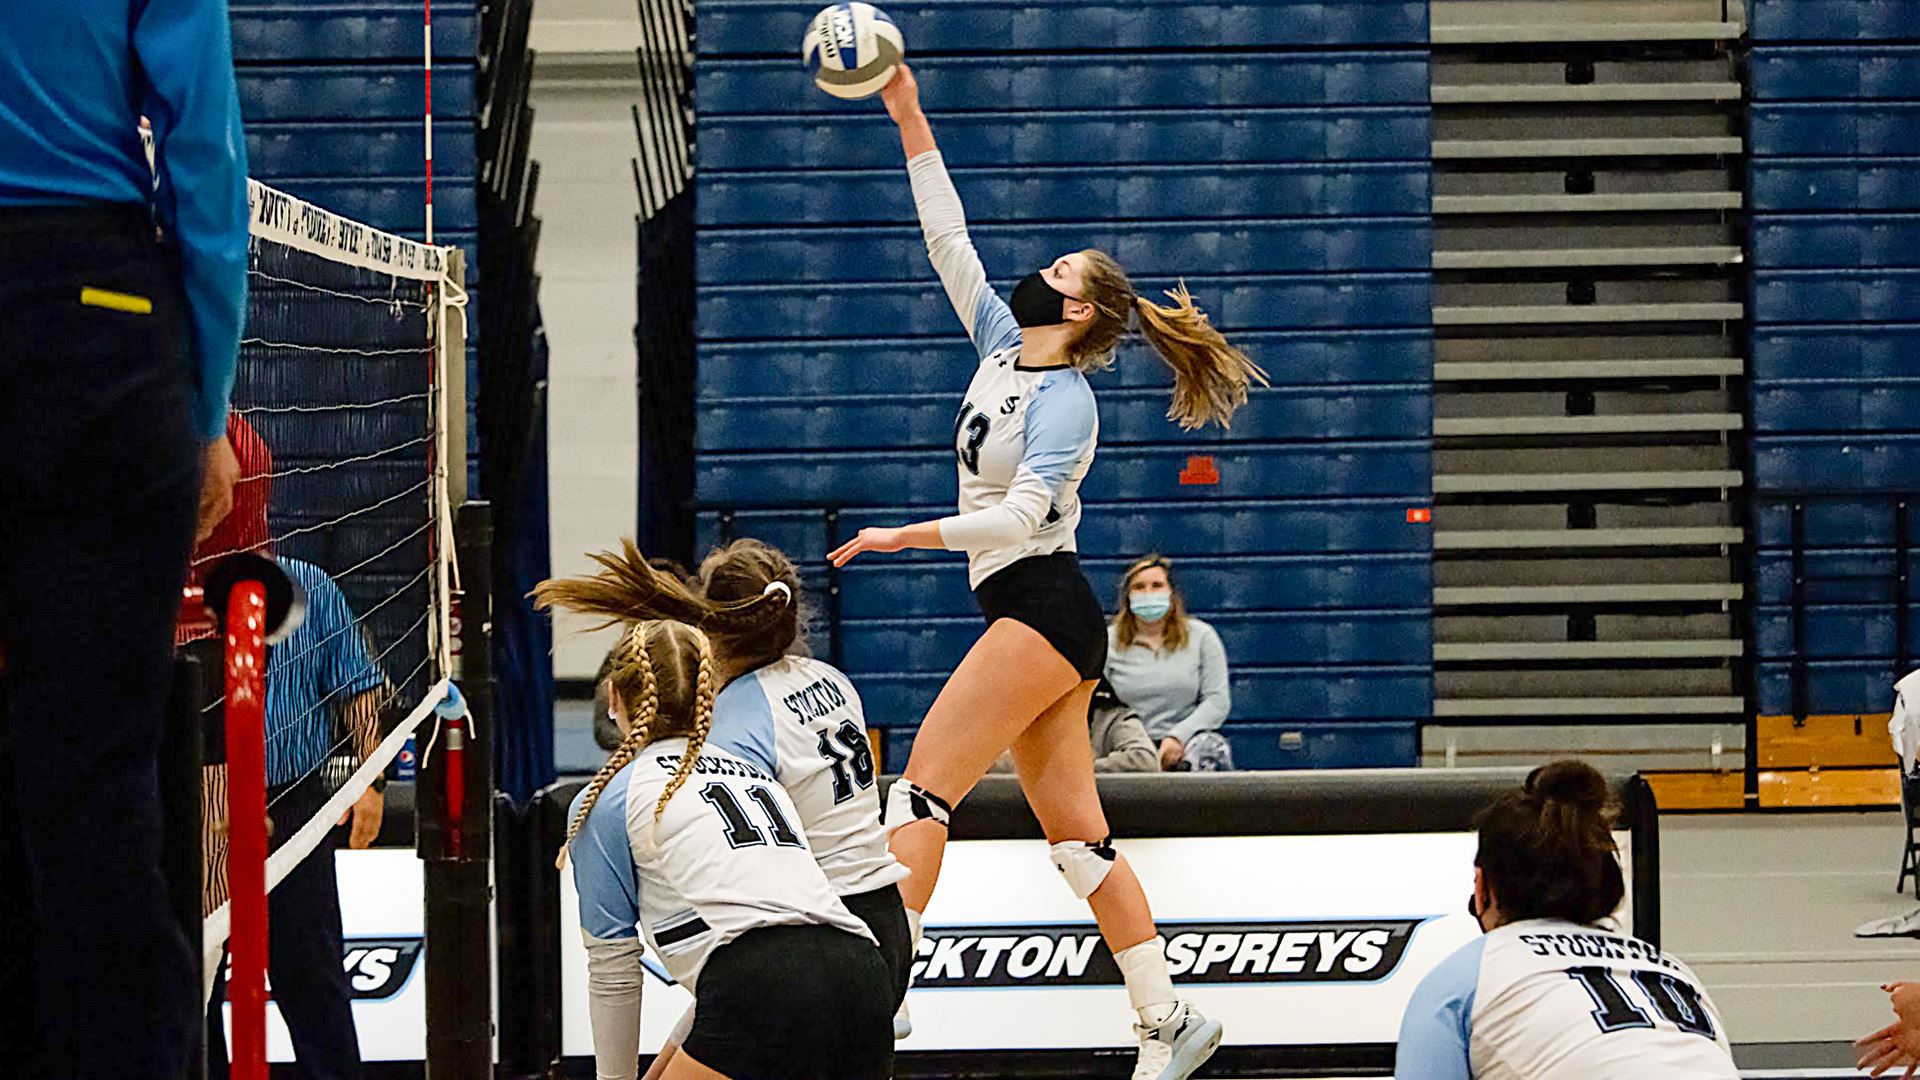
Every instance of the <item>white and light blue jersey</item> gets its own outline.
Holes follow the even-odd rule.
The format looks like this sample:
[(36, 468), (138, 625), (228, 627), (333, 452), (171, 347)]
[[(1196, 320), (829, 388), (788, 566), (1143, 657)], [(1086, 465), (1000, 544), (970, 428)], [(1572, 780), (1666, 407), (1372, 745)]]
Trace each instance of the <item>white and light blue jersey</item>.
[[(693, 772), (655, 825), (655, 806), (679, 763), (686, 740), (677, 738), (651, 743), (609, 782), (577, 835), (570, 852), (583, 932), (592, 962), (597, 946), (630, 944), (639, 936), (677, 982), (693, 990), (701, 968), (714, 950), (757, 927), (781, 925), (826, 925), (873, 940), (866, 926), (842, 905), (809, 850), (791, 800), (769, 772), (713, 746), (704, 748)], [(638, 963), (637, 949), (615, 951)]]
[(1617, 933), (1557, 920), (1529, 920), (1501, 926), (1461, 948), (1428, 974), (1415, 991), (1403, 1019), (1396, 1059), (1397, 1080), (1736, 1080), (1737, 1076), (1721, 1017), (1699, 981), (1685, 965), (1643, 942)]
[(860, 698), (848, 677), (829, 664), (806, 657), (786, 657), (733, 680), (717, 697), (707, 746), (726, 751), (767, 771), (790, 795), (812, 851), (837, 894), (848, 897), (893, 884), (908, 875), (890, 852), (882, 823), (875, 764)]
[(1083, 510), (1077, 492), (1092, 463), (1097, 444), (1098, 420), (1094, 395), (1083, 374), (1068, 366), (1034, 368), (1021, 365), (1021, 332), (1007, 304), (992, 289), (968, 234), (963, 208), (938, 150), (913, 157), (908, 168), (930, 259), (981, 360), (956, 420), (955, 449), (959, 466), (958, 514), (938, 522), (944, 547), (968, 554), (970, 585), (975, 587), (999, 570), (1025, 558), (1076, 549), (1075, 531)]

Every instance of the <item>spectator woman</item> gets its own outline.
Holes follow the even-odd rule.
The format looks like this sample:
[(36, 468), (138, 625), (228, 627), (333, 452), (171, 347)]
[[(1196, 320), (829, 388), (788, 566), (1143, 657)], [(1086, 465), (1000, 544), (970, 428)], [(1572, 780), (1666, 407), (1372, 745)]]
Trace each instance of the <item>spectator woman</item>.
[(1104, 673), (1121, 701), (1137, 711), (1157, 745), (1162, 770), (1222, 771), (1233, 768), (1228, 743), (1219, 730), (1231, 711), (1227, 657), (1217, 632), (1206, 622), (1189, 614), (1181, 594), (1170, 579), (1170, 561), (1156, 554), (1133, 562), (1121, 580), (1118, 611), (1109, 628), (1109, 648)]

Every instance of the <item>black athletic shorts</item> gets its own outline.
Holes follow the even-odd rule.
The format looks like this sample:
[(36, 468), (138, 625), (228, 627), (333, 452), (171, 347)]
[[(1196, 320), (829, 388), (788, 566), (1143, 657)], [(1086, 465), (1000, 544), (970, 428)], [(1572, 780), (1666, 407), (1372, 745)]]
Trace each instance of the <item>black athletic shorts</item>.
[(890, 973), (879, 951), (867, 939), (825, 925), (763, 927), (750, 931), (716, 950), (705, 963), (698, 978), (694, 1022), (683, 1048), (694, 1060), (735, 1080), (887, 1080), (892, 1074), (894, 1047), (892, 1020), (896, 1007)]
[(1038, 632), (1086, 681), (1102, 677), (1108, 644), (1105, 614), (1071, 551), (1025, 558), (991, 575), (975, 589), (976, 600), (989, 625), (1002, 618), (1012, 619)]
[(881, 888), (841, 898), (851, 913), (862, 920), (878, 940), (882, 956), (889, 968), (893, 981), (896, 1008), (904, 999), (909, 986), (914, 959), (911, 932), (900, 893), (896, 885), (889, 884)]

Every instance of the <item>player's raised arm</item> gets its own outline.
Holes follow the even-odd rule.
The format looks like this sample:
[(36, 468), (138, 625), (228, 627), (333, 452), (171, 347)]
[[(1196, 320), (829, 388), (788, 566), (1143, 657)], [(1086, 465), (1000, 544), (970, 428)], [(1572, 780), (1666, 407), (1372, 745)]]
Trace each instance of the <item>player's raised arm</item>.
[(896, 77), (880, 92), (889, 114), (899, 128), (918, 213), (929, 256), (955, 310), (981, 358), (1015, 343), (1019, 337), (1018, 326), (1006, 303), (991, 289), (986, 273), (968, 234), (964, 209), (938, 149), (929, 122), (920, 106), (917, 80), (909, 67), (902, 63)]

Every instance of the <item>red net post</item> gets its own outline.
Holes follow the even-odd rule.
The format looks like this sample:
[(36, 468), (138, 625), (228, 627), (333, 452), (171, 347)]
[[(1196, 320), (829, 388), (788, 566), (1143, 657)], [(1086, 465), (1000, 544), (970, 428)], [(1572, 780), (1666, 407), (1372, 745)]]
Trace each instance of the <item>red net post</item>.
[(265, 659), (267, 612), (265, 585), (257, 581), (243, 581), (233, 586), (226, 619), (226, 712), (225, 735), (228, 764), (229, 885), (231, 921), (228, 996), (231, 1007), (231, 1076), (236, 1080), (267, 1080), (266, 1028), (268, 929), (266, 874), (268, 835), (264, 745)]

